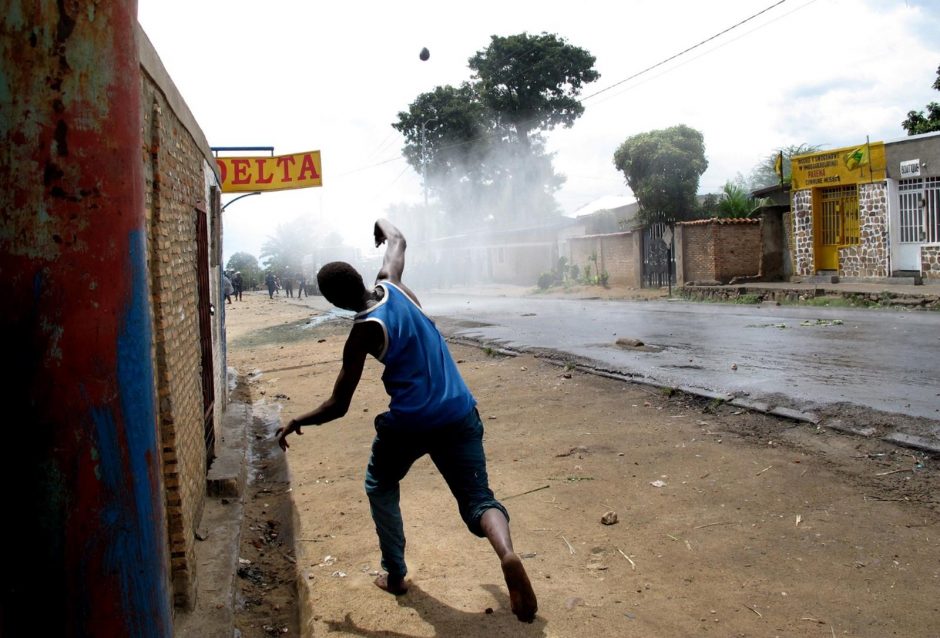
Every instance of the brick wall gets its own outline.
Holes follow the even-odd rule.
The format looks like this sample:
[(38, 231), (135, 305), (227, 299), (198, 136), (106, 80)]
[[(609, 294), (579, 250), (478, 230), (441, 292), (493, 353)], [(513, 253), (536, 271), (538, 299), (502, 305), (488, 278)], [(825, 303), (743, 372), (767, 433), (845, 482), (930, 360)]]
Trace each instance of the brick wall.
[(681, 245), (677, 249), (682, 251), (683, 275), (682, 282), (696, 282), (717, 280), (715, 265), (715, 243), (712, 236), (713, 230), (712, 225), (682, 225), (682, 238)]
[(617, 233), (570, 238), (568, 243), (570, 252), (570, 264), (578, 265), (582, 272), (586, 266), (590, 265), (592, 273), (594, 272), (594, 262), (590, 260), (593, 255), (597, 256), (597, 268), (602, 272), (608, 272), (608, 284), (638, 287), (640, 282), (640, 275), (636, 270), (635, 239), (632, 232)]
[(142, 73), (141, 84), (143, 141), (142, 156), (145, 178), (145, 196), (149, 229), (149, 266), (154, 319), (154, 349), (158, 404), (158, 424), (162, 445), (172, 583), (175, 604), (185, 607), (193, 606), (196, 577), (194, 550), (194, 530), (200, 519), (205, 496), (206, 452), (204, 436), (197, 270), (196, 203), (204, 197), (205, 183), (202, 154), (190, 135), (177, 119), (163, 94), (150, 77)]
[(762, 248), (760, 220), (744, 219), (710, 219), (681, 223), (681, 245), (675, 249), (682, 252), (682, 281), (688, 282), (703, 281), (717, 281), (725, 283), (736, 277), (753, 276), (759, 273)]
[(859, 244), (839, 249), (840, 276), (846, 277), (869, 278), (888, 277), (888, 227), (887, 188), (885, 182), (875, 183), (858, 185), (859, 211)]
[(940, 244), (926, 244), (921, 246), (920, 250), (921, 260), (921, 271), (924, 278), (940, 280)]

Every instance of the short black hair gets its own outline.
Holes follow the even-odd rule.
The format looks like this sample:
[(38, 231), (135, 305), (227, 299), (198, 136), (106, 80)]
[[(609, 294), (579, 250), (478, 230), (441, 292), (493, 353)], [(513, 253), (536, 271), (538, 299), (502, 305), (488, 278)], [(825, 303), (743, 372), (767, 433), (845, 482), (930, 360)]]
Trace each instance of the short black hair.
[(341, 308), (352, 310), (357, 308), (364, 298), (366, 290), (362, 277), (351, 265), (345, 262), (336, 261), (323, 265), (316, 276), (319, 288), (325, 298), (333, 304)]

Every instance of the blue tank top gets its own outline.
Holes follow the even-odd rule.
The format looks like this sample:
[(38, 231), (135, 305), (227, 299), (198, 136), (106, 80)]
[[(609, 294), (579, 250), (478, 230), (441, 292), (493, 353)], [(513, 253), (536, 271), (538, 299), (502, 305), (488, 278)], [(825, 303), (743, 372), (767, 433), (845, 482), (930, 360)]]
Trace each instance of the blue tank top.
[(393, 421), (416, 426), (438, 426), (464, 418), (475, 406), (476, 402), (461, 376), (443, 338), (433, 322), (407, 294), (390, 282), (382, 281), (376, 284), (384, 289), (385, 295), (376, 305), (356, 315), (355, 322), (374, 321), (382, 326), (385, 336), (385, 346), (378, 359), (386, 366), (382, 379), (390, 399), (389, 409)]

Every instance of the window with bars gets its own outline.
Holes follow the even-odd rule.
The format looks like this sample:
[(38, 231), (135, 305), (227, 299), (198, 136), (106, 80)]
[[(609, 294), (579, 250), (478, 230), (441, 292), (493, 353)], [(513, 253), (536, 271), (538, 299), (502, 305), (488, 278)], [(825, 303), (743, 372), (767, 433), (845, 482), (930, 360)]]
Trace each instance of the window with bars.
[(940, 177), (904, 179), (899, 182), (899, 238), (901, 243), (940, 243)]

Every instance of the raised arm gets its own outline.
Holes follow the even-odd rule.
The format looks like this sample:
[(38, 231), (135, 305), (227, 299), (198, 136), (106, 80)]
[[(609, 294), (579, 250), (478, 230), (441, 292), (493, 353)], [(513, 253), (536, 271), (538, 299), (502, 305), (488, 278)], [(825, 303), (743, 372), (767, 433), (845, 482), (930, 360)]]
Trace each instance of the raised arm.
[(400, 283), (403, 273), (405, 260), (406, 240), (400, 231), (386, 219), (380, 219), (375, 223), (374, 232), (376, 248), (387, 241), (387, 247), (382, 266), (375, 281), (389, 280), (395, 283)]

